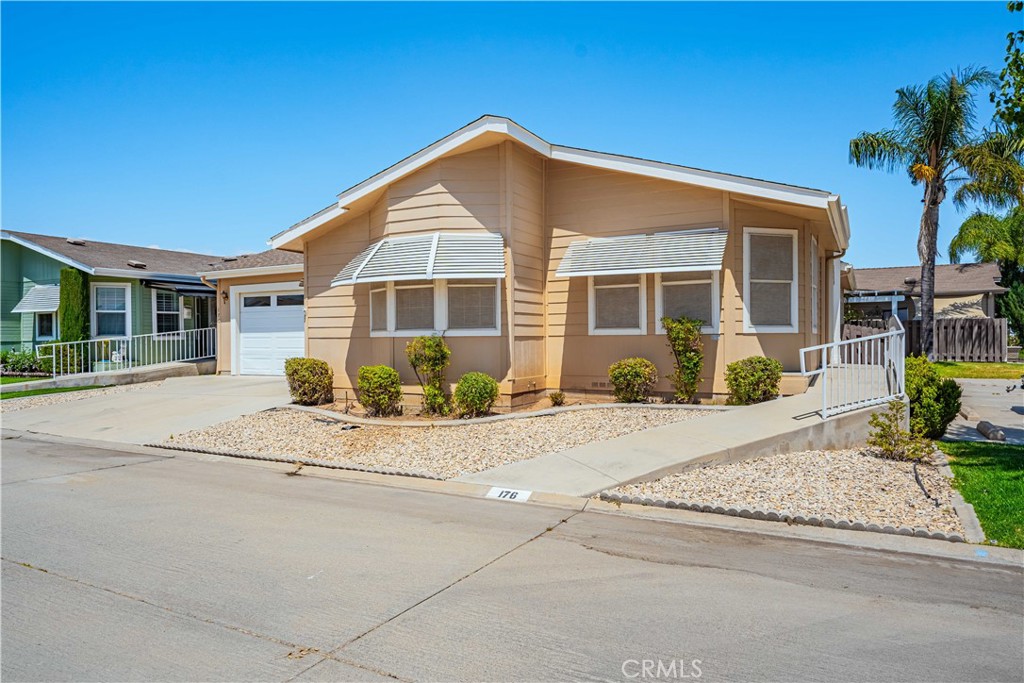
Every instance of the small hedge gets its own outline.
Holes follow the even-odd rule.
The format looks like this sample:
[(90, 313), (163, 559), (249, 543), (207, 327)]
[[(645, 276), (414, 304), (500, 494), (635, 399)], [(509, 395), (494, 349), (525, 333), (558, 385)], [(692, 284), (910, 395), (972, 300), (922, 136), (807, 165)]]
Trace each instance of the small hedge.
[(371, 416), (385, 417), (399, 414), (401, 410), (402, 391), (399, 374), (395, 369), (385, 365), (361, 366), (358, 371), (357, 384), (360, 403), (365, 407)]
[(317, 405), (333, 402), (333, 371), (325, 361), (319, 359), (298, 357), (285, 359), (285, 372), (292, 400), (299, 405)]
[(661, 322), (666, 331), (667, 340), (675, 361), (673, 373), (668, 376), (674, 387), (674, 400), (679, 403), (693, 403), (700, 385), (704, 359), (701, 331), (703, 323), (699, 320), (682, 317), (676, 318), (664, 317)]
[(650, 397), (657, 382), (658, 374), (656, 366), (650, 361), (644, 358), (627, 358), (610, 365), (608, 372), (616, 401), (626, 403), (633, 403), (646, 402)]
[(49, 373), (52, 366), (48, 358), (38, 359), (33, 352), (28, 350), (19, 351), (13, 350), (0, 352), (0, 364), (5, 374), (32, 374)]
[(905, 389), (910, 407), (910, 428), (913, 433), (931, 439), (937, 439), (943, 436), (948, 426), (955, 418), (961, 407), (960, 399), (962, 390), (953, 379), (939, 377), (936, 367), (924, 357), (912, 356), (905, 359)]
[(753, 356), (727, 364), (725, 378), (729, 393), (729, 405), (749, 405), (767, 401), (778, 397), (783, 368), (779, 361), (761, 356)]
[(457, 383), (454, 395), (454, 403), (461, 416), (474, 417), (488, 414), (491, 410), (499, 395), (499, 385), (495, 379), (482, 372), (470, 372), (463, 375)]
[(406, 345), (407, 358), (423, 390), (423, 412), (429, 415), (447, 415), (450, 410), (448, 398), (445, 392), (445, 371), (450, 363), (451, 351), (442, 337), (434, 335), (416, 337)]

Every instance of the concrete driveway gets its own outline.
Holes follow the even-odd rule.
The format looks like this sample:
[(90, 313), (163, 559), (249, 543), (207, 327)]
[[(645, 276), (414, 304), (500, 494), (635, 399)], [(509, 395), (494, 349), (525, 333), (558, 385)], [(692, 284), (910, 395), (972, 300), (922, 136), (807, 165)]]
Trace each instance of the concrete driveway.
[(290, 400), (284, 377), (207, 376), (171, 378), (153, 386), (124, 393), (90, 397), (64, 403), (21, 410), (3, 415), (3, 426), (7, 428), (75, 438), (139, 444), (161, 441), (172, 435), (234, 419), (240, 416), (288, 404)]
[[(961, 401), (962, 405), (961, 415), (950, 425), (944, 438), (948, 440), (967, 441), (984, 441), (987, 439), (975, 428), (978, 422), (984, 420), (1003, 428), (1008, 444), (1024, 445), (1024, 391), (1019, 380), (957, 379), (963, 390)], [(965, 413), (970, 419), (964, 419)], [(1006, 391), (1013, 385), (1013, 390)]]

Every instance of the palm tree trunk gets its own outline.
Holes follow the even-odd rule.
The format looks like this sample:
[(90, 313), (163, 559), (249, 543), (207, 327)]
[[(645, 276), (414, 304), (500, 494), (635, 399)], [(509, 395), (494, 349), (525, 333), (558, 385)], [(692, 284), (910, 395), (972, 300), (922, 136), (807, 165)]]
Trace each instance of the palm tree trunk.
[(921, 262), (921, 353), (931, 360), (935, 360), (934, 333), (935, 266), (937, 251), (937, 236), (939, 221), (939, 207), (945, 196), (944, 183), (940, 181), (928, 182), (925, 187), (924, 202), (921, 219), (918, 246), (919, 258)]

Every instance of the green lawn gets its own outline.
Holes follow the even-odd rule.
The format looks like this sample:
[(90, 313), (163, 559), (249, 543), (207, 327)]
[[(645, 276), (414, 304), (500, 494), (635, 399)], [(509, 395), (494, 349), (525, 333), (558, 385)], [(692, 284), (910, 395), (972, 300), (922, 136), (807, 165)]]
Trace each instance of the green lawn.
[(990, 363), (968, 362), (935, 362), (934, 364), (940, 376), (952, 378), (1001, 379), (1019, 380), (1024, 373), (1024, 363)]
[(973, 505), (988, 540), (1001, 546), (1024, 548), (1024, 447), (993, 443), (969, 442), (937, 442), (937, 446), (950, 456), (950, 465), (955, 475), (954, 484), (966, 501)]
[(0, 385), (24, 382), (29, 381), (37, 381), (51, 378), (47, 377), (26, 377), (6, 376), (2, 376), (0, 379)]
[(100, 386), (85, 386), (83, 387), (70, 387), (43, 389), (0, 393), (0, 400), (24, 397), (86, 390), (104, 388)]

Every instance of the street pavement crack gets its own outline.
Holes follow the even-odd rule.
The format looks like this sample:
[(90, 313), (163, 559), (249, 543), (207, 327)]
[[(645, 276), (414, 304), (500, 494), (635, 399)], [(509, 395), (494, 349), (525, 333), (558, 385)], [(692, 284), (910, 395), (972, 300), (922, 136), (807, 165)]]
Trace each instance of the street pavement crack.
[(50, 479), (73, 476), (106, 470), (122, 468), (137, 465), (147, 464), (155, 462), (166, 462), (169, 458), (164, 456), (160, 456), (149, 460), (135, 461), (100, 467), (61, 474), (57, 474), (40, 477), (32, 477), (14, 481), (4, 482), (1, 486), (7, 486), (15, 484), (38, 481), (43, 481)]
[[(495, 557), (425, 597), (408, 606), (390, 617), (348, 640), (324, 654), (323, 658), (291, 677), (288, 681), (292, 681), (315, 667), (327, 659), (337, 659), (337, 653), (431, 600), (462, 582), (533, 542), (543, 537), (569, 521), (583, 511), (575, 511), (553, 525), (548, 527), (539, 533)], [(394, 678), (399, 678), (392, 674), (386, 674)], [(364, 665), (359, 668), (369, 668)]]

